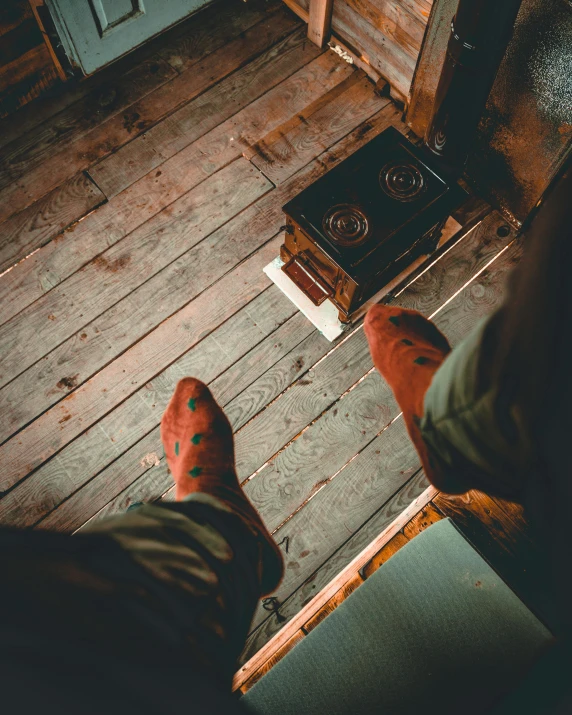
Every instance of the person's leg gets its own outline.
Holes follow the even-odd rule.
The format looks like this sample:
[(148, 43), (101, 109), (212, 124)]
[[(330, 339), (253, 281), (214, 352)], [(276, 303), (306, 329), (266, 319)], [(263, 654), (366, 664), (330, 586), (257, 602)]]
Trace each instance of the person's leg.
[[(259, 516), (242, 491), (235, 473), (232, 430), (224, 414), (205, 385), (189, 377), (179, 382), (162, 420), (161, 431), (168, 463), (176, 485), (176, 502), (160, 501), (143, 505), (126, 513), (97, 522), (83, 533), (112, 538), (147, 577), (141, 585), (146, 597), (141, 601), (142, 613), (152, 609), (152, 619), (160, 623), (158, 637), (187, 645), (198, 666), (216, 674), (228, 684), (243, 646), (258, 599), (275, 589), (282, 577), (283, 563), (280, 552)], [(118, 568), (109, 578), (121, 580), (123, 572)]]
[(367, 314), (364, 326), (374, 365), (390, 386), (401, 409), (408, 432), (417, 450), (428, 478), (434, 483), (439, 482), (439, 476), (436, 472), (434, 463), (421, 436), (419, 425), (424, 414), (424, 398), (434, 376), (450, 351), (450, 347), (447, 340), (433, 324), (418, 312), (379, 304), (372, 307)]
[(167, 461), (175, 482), (177, 501), (183, 501), (199, 494), (207, 494), (219, 500), (234, 512), (259, 535), (264, 554), (265, 564), (261, 587), (264, 595), (275, 589), (282, 575), (283, 569), (281, 553), (265, 527), (258, 513), (247, 498), (239, 484), (235, 470), (234, 449), (232, 429), (223, 411), (218, 405), (205, 384), (193, 378), (185, 378), (179, 382), (161, 421), (161, 435)]
[(508, 417), (510, 409), (502, 401), (500, 385), (484, 377), (483, 365), (489, 366), (487, 357), (493, 354), (497, 331), (502, 323), (501, 312), (482, 322), (452, 351), (445, 337), (432, 322), (417, 312), (392, 306), (376, 305), (367, 314), (364, 326), (374, 364), (390, 386), (402, 411), (409, 434), (417, 450), (427, 477), (434, 486), (447, 493), (461, 493), (476, 488), (501, 496), (515, 496), (519, 491), (523, 452), (513, 441)]
[[(477, 326), (449, 355), (444, 337), (431, 322), (418, 313), (380, 305), (371, 308), (364, 325), (375, 365), (392, 387), (429, 479), (444, 492), (460, 493), (473, 488), (537, 505), (545, 500), (547, 489), (568, 485), (559, 477), (566, 470), (569, 396), (572, 390), (568, 367), (571, 293), (568, 284), (572, 264), (571, 211), (572, 169), (567, 170), (560, 179), (527, 233), (527, 252), (512, 276), (507, 299), (499, 310)], [(533, 491), (534, 497), (524, 495)]]

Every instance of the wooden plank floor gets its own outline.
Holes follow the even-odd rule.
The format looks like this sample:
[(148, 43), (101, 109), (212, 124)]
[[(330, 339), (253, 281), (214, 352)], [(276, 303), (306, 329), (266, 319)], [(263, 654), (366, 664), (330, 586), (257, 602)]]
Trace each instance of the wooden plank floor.
[[(397, 107), (377, 94), (364, 74), (328, 50), (322, 51), (307, 42), (305, 26), (281, 3), (252, 0), (245, 5), (221, 1), (64, 96), (34, 105), (1, 123), (0, 206), (0, 358), (0, 524), (76, 531), (92, 520), (126, 509), (133, 501), (173, 498), (157, 425), (178, 378), (191, 374), (207, 382), (230, 418), (236, 437), (237, 470), (245, 489), (284, 551), (288, 571), (275, 596), (280, 615), (259, 607), (243, 658), (252, 656), (427, 486), (388, 386), (373, 369), (361, 323), (334, 345), (325, 340), (269, 281), (261, 269), (277, 255), (281, 241), (282, 204), (392, 124), (405, 132)], [(454, 345), (502, 298), (504, 278), (520, 251), (513, 233), (497, 236), (502, 219), (493, 212), (450, 246), (410, 284), (386, 299), (435, 317)]]

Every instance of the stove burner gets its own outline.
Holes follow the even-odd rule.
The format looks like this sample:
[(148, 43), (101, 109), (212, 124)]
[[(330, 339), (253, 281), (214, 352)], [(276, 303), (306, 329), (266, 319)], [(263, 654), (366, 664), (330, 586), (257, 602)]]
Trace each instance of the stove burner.
[(359, 246), (369, 237), (369, 225), (368, 220), (364, 213), (354, 205), (348, 204), (339, 204), (328, 210), (323, 220), (323, 227), (326, 234), (336, 243), (343, 246)]
[(380, 173), (380, 184), (382, 189), (392, 198), (402, 201), (411, 201), (417, 198), (425, 189), (425, 184), (423, 176), (418, 168), (413, 164), (409, 164), (398, 162), (392, 162), (384, 167)]

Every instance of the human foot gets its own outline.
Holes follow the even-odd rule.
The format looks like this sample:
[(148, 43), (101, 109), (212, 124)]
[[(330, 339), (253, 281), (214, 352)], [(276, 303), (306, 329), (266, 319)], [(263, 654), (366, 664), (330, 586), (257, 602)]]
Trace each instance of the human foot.
[(281, 553), (263, 523), (258, 513), (247, 498), (239, 484), (235, 470), (233, 436), (230, 423), (205, 384), (193, 378), (185, 378), (178, 383), (161, 422), (161, 436), (169, 468), (175, 481), (177, 502), (196, 492), (206, 493), (219, 498), (261, 535), (264, 552), (264, 570), (262, 585), (265, 594), (271, 592), (279, 583), (284, 568)]
[(365, 319), (364, 328), (374, 365), (389, 384), (402, 411), (409, 434), (419, 454), (428, 478), (432, 478), (432, 466), (418, 426), (423, 415), (425, 394), (436, 372), (445, 359), (451, 349), (447, 340), (432, 322), (418, 312), (395, 307), (391, 307), (378, 304), (369, 309)]

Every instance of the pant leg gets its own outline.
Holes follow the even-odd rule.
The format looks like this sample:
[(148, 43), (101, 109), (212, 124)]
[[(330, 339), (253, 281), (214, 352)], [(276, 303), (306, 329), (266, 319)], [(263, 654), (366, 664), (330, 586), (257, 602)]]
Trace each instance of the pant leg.
[[(187, 648), (199, 666), (215, 673), (223, 681), (229, 684), (236, 667), (237, 658), (242, 650), (256, 604), (261, 595), (262, 570), (273, 566), (265, 562), (265, 542), (253, 527), (217, 498), (204, 494), (196, 494), (182, 502), (147, 504), (123, 514), (97, 522), (82, 533), (109, 537), (140, 569), (142, 599), (140, 605), (142, 616), (151, 624), (156, 636), (162, 641)], [(108, 564), (107, 571), (111, 579), (122, 579), (122, 571)]]
[(528, 447), (523, 433), (518, 427), (518, 416), (514, 414), (512, 404), (504, 399), (502, 387), (487, 374), (497, 339), (497, 332), (502, 326), (502, 310), (479, 324), (451, 353), (436, 373), (425, 396), (423, 417), (419, 425), (422, 438), (428, 449), (437, 487), (448, 493), (461, 493), (472, 488), (478, 488), (490, 494), (518, 498), (522, 488), (522, 478), (526, 465)]
[(547, 559), (561, 606), (559, 610), (563, 629), (572, 636), (572, 614), (568, 604), (572, 581), (572, 540), (569, 533), (569, 506), (572, 501), (569, 448), (572, 432), (572, 288), (572, 163), (572, 158), (524, 236), (524, 257), (511, 276), (507, 298), (500, 310), (475, 329), (469, 337), (451, 353), (435, 375), (425, 398), (425, 416), (420, 426), (430, 456), (440, 472), (438, 487), (446, 491), (459, 492), (474, 488), (516, 499), (525, 505), (530, 520), (546, 547)]
[(40, 531), (0, 530), (0, 570), (4, 576), (0, 597), (0, 654), (4, 703), (25, 714), (47, 706), (57, 712), (111, 713), (232, 713), (242, 711), (230, 694), (231, 681), (260, 591), (264, 549), (256, 530), (217, 499), (200, 495), (184, 503), (149, 505), (97, 523), (76, 536)]

